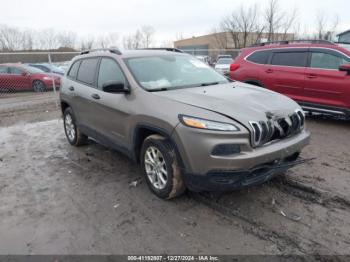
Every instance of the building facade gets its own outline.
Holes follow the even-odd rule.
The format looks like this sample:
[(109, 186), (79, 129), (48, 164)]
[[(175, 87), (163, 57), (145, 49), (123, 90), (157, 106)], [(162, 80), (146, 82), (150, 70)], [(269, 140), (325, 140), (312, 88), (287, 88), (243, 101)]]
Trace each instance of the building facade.
[(350, 43), (350, 30), (348, 30), (342, 33), (337, 35), (338, 37), (338, 42)]
[[(174, 42), (174, 47), (180, 49), (193, 55), (202, 56), (209, 56), (215, 59), (217, 55), (222, 54), (230, 54), (234, 57), (238, 55), (240, 48), (250, 46), (254, 44), (267, 41), (268, 34), (264, 33), (259, 34), (257, 33), (249, 33), (245, 34), (240, 32), (241, 33), (229, 32), (221, 32), (185, 39), (179, 40)], [(274, 34), (274, 40), (294, 40), (294, 34)]]

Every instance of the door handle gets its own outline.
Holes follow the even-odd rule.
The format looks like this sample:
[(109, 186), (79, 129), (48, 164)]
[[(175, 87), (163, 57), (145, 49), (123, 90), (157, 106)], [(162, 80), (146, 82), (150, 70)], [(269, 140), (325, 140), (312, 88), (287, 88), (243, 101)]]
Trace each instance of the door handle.
[(71, 86), (68, 88), (70, 91), (74, 91), (75, 90), (73, 86)]
[(98, 94), (92, 94), (91, 97), (97, 100), (101, 98), (100, 97)]
[(308, 74), (310, 75), (306, 75), (308, 76), (306, 77), (310, 79), (317, 78), (317, 75), (312, 74)]
[(268, 69), (264, 72), (269, 73), (273, 73), (273, 70), (272, 69)]

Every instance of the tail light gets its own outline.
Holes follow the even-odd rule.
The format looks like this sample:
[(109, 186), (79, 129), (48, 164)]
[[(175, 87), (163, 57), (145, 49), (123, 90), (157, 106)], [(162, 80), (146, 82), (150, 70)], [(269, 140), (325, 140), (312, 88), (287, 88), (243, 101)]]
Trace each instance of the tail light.
[(237, 64), (231, 64), (230, 67), (230, 72), (235, 71), (239, 68), (239, 65)]

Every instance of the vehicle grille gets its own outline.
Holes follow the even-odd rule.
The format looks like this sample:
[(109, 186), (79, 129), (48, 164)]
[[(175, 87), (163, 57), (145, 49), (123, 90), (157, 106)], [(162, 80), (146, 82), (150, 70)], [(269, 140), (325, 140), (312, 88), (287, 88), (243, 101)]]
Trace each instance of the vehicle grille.
[(252, 134), (252, 143), (254, 147), (260, 146), (277, 139), (282, 139), (293, 135), (299, 132), (304, 128), (305, 118), (304, 113), (300, 110), (296, 110), (294, 113), (287, 117), (273, 118), (267, 121), (249, 121), (253, 131)]

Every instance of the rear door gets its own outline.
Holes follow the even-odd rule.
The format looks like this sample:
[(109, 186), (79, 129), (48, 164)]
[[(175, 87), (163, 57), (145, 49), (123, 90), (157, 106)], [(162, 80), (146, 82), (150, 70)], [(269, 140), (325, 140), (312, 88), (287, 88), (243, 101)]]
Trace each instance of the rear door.
[(9, 69), (11, 84), (15, 89), (20, 90), (27, 90), (32, 89), (29, 72), (28, 73), (22, 69), (17, 67), (9, 67)]
[(350, 58), (340, 52), (329, 49), (314, 48), (310, 50), (310, 59), (309, 66), (306, 70), (305, 101), (310, 103), (319, 104), (337, 107), (346, 107), (350, 102), (350, 76), (345, 72), (339, 71), (339, 66), (342, 64), (350, 63)]
[(295, 100), (304, 100), (305, 73), (307, 64), (308, 54), (308, 49), (299, 48), (291, 49), (293, 48), (287, 49), (285, 48), (283, 49), (274, 50), (270, 57), (269, 62), (265, 67), (261, 77), (264, 81), (265, 87), (282, 94), (286, 95)]
[[(92, 96), (96, 89), (96, 81), (97, 71), (98, 65), (100, 58), (96, 57), (91, 58), (86, 58), (81, 60), (80, 65), (77, 72), (75, 81), (68, 83), (68, 92), (71, 92), (72, 102), (74, 106), (74, 112), (77, 118), (79, 125), (83, 128), (88, 129), (89, 135), (95, 137), (95, 132), (98, 130), (95, 130), (93, 124), (94, 114), (99, 114), (93, 110), (94, 104), (96, 101)], [(71, 70), (73, 69), (73, 65)]]

